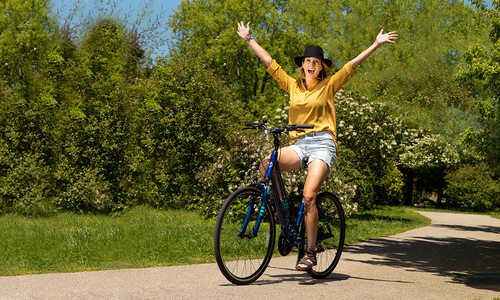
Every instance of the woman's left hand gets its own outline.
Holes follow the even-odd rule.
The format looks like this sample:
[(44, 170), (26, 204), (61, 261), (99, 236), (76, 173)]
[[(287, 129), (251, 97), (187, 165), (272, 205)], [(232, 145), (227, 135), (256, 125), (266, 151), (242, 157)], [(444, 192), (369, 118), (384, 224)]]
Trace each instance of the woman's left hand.
[(396, 31), (394, 31), (387, 33), (383, 33), (383, 29), (381, 29), (381, 30), (377, 36), (376, 39), (375, 43), (379, 46), (387, 42), (394, 43), (398, 40), (398, 35)]

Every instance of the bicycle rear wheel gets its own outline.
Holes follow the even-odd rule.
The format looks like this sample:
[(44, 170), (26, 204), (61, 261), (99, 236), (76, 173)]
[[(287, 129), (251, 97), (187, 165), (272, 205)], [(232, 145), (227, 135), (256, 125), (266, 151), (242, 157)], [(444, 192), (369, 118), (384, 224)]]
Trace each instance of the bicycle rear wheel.
[(269, 263), (273, 253), (275, 240), (275, 222), (271, 210), (271, 206), (267, 203), (265, 209), (263, 218), (256, 236), (252, 233), (258, 216), (262, 201), (262, 193), (259, 189), (251, 187), (245, 187), (239, 189), (227, 198), (220, 211), (217, 219), (214, 236), (214, 252), (218, 266), (223, 275), (231, 282), (240, 285), (252, 283), (262, 275)]
[[(307, 271), (310, 276), (317, 279), (325, 278), (332, 273), (339, 261), (343, 250), (345, 235), (345, 216), (340, 202), (334, 194), (328, 192), (324, 192), (319, 194), (316, 200), (319, 214), (319, 218), (318, 233), (316, 245), (317, 255), (317, 265)], [(305, 253), (306, 243), (299, 245), (299, 260)], [(302, 237), (305, 230), (302, 229)]]

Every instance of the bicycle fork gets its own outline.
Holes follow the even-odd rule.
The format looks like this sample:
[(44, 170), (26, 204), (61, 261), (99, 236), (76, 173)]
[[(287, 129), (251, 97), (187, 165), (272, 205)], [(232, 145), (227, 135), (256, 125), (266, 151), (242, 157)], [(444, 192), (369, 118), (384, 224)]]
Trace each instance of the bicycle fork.
[[(263, 195), (254, 227), (253, 227), (251, 232), (248, 234), (245, 233), (246, 231), (252, 215), (254, 213), (255, 195), (251, 195), (243, 223), (239, 232), (237, 235), (240, 239), (246, 237), (250, 239), (256, 237), (258, 233), (259, 228), (266, 211), (266, 204), (269, 198), (270, 189), (269, 185), (265, 185), (261, 188), (263, 188)], [(268, 216), (271, 217), (273, 216)]]

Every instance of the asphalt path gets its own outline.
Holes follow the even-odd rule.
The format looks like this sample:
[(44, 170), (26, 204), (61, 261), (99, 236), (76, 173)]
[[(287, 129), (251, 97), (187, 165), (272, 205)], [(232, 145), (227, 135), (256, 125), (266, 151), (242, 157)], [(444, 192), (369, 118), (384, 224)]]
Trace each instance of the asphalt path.
[(286, 299), (294, 298), (325, 299), (500, 299), (500, 220), (481, 215), (421, 212), (432, 220), (432, 225), (385, 238), (378, 239), (348, 247), (344, 251), (340, 263), (329, 278), (322, 280), (314, 280), (305, 273), (294, 270), (295, 256), (273, 258), (264, 275), (250, 286), (236, 286), (229, 283), (221, 274), (215, 264), (73, 273), (0, 277), (0, 299)]

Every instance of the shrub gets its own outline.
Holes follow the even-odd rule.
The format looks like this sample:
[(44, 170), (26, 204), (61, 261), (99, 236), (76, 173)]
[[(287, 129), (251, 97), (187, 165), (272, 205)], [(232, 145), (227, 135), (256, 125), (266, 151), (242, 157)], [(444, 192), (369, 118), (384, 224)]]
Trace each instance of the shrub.
[(12, 164), (10, 169), (0, 176), (0, 212), (16, 212), (28, 215), (41, 216), (50, 214), (54, 211), (52, 181), (53, 177), (50, 168), (46, 166), (38, 154), (27, 154), (23, 157), (13, 158)]
[(466, 209), (471, 209), (477, 211), (482, 211), (500, 208), (500, 184), (493, 177), (493, 173), (489, 167), (485, 164), (482, 163), (477, 165), (466, 165), (457, 170), (446, 175), (445, 179), (447, 183), (445, 194), (450, 202), (455, 206)]
[(103, 175), (103, 171), (96, 168), (88, 168), (74, 174), (70, 180), (67, 187), (57, 201), (57, 206), (63, 210), (81, 212), (81, 213), (90, 212), (103, 212), (108, 213), (114, 210), (118, 210), (121, 206), (113, 201), (113, 195), (110, 182), (106, 180)]
[(380, 178), (375, 184), (375, 188), (378, 199), (377, 204), (400, 205), (403, 200), (403, 188), (404, 186), (403, 175), (396, 166), (394, 162), (392, 162), (387, 165), (385, 173)]
[[(138, 200), (155, 206), (170, 207), (182, 207), (193, 201), (184, 199), (198, 193), (201, 177), (196, 175), (218, 165), (217, 156), (225, 145), (230, 145), (227, 149), (231, 148), (234, 142), (228, 142), (228, 134), (242, 113), (240, 108), (232, 102), (227, 90), (219, 79), (212, 76), (213, 74), (201, 63), (179, 57), (166, 61), (161, 61), (153, 72), (151, 78), (141, 83), (140, 92), (142, 98), (138, 100), (141, 104), (135, 115), (135, 131), (138, 135), (137, 147), (131, 155), (134, 159), (133, 168), (141, 179), (139, 190), (143, 191), (143, 198)], [(207, 174), (209, 178), (215, 175)]]

